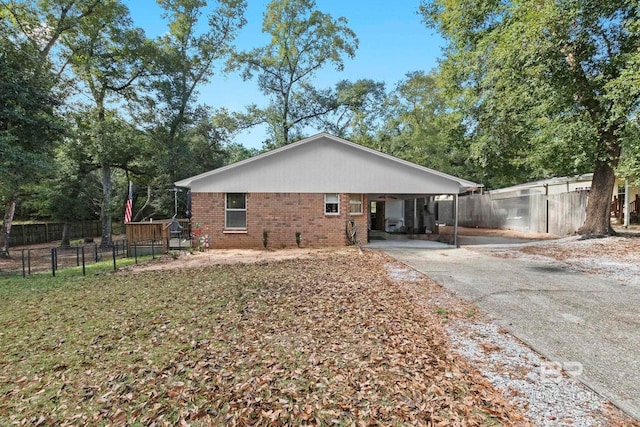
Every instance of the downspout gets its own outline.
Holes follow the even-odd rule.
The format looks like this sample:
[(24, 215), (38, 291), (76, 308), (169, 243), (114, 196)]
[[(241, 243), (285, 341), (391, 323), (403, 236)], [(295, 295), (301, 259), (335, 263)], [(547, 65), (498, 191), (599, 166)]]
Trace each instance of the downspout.
[(457, 194), (458, 193), (454, 194), (454, 241), (453, 243), (458, 249), (460, 246), (458, 242), (458, 219), (459, 209), (458, 204), (459, 206), (458, 199), (459, 195)]

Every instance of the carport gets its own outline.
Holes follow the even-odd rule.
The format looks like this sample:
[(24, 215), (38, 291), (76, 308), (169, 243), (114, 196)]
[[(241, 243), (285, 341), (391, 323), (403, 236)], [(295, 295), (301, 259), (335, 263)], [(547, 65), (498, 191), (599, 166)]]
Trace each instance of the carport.
[[(397, 245), (398, 241), (409, 240), (442, 240), (439, 236), (441, 226), (445, 225), (454, 226), (451, 220), (454, 216), (452, 208), (455, 196), (440, 196), (409, 194), (368, 194), (367, 198), (369, 202), (369, 241), (387, 240), (392, 241)], [(443, 212), (441, 201), (447, 201)], [(450, 238), (448, 243), (453, 243)]]

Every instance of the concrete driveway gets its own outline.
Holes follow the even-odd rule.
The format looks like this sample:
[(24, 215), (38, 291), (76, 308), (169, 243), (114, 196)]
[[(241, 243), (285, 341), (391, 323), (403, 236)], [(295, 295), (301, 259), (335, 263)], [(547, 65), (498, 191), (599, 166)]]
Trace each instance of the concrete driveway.
[(551, 361), (560, 363), (590, 388), (602, 395), (634, 417), (640, 420), (640, 286), (620, 283), (597, 275), (570, 271), (559, 262), (516, 258), (500, 258), (491, 255), (488, 247), (470, 249), (465, 248), (419, 249), (388, 247), (383, 250), (393, 257), (418, 270), (463, 298), (474, 303), (494, 318), (496, 322)]

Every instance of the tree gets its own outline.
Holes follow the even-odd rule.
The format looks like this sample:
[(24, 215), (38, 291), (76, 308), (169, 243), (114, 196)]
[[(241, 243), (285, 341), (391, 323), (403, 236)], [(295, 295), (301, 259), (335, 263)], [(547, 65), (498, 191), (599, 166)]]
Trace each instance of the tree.
[(111, 245), (111, 226), (113, 215), (123, 214), (123, 206), (112, 202), (116, 187), (113, 183), (118, 183), (118, 177), (121, 182), (119, 194), (126, 194), (127, 182), (133, 176), (144, 176), (152, 173), (145, 160), (151, 156), (151, 150), (148, 136), (124, 119), (117, 110), (95, 106), (79, 112), (73, 115), (73, 138), (69, 138), (65, 144), (76, 148), (82, 157), (84, 173), (96, 173), (101, 187), (96, 205), (100, 212), (102, 227), (101, 245), (106, 246)]
[(315, 0), (272, 0), (267, 6), (261, 31), (271, 36), (269, 45), (238, 54), (234, 59), (233, 66), (243, 68), (243, 76), (246, 81), (256, 75), (258, 79), (258, 86), (264, 94), (271, 97), (270, 105), (263, 109), (254, 105), (249, 108), (249, 122), (268, 124), (271, 135), (270, 146), (281, 146), (290, 143), (293, 135), (300, 135), (301, 129), (315, 119), (335, 110), (337, 106), (331, 90), (318, 90), (312, 83), (312, 78), (316, 72), (326, 65), (333, 65), (338, 72), (344, 68), (344, 57), (353, 58), (358, 45), (358, 40), (343, 17), (336, 19), (316, 9)]
[(11, 23), (11, 34), (13, 38), (17, 36), (29, 46), (35, 54), (36, 68), (32, 71), (37, 75), (41, 71), (46, 70), (46, 65), (52, 65), (58, 76), (62, 74), (67, 64), (69, 51), (54, 49), (64, 35), (74, 31), (83, 21), (100, 11), (104, 6), (104, 0), (0, 0), (0, 6), (1, 16)]
[(63, 43), (71, 51), (70, 60), (74, 73), (85, 86), (90, 94), (92, 103), (84, 117), (90, 121), (87, 125), (94, 130), (85, 134), (86, 142), (84, 149), (89, 150), (101, 171), (102, 189), (101, 217), (102, 227), (101, 246), (111, 245), (112, 203), (112, 167), (121, 167), (139, 152), (134, 144), (135, 140), (126, 140), (111, 132), (122, 132), (123, 126), (113, 112), (108, 119), (108, 103), (118, 104), (136, 96), (134, 82), (147, 72), (152, 49), (141, 29), (132, 28), (132, 23), (127, 8), (121, 3), (115, 0), (106, 3), (99, 13), (93, 14), (78, 24), (75, 31), (63, 37)]
[(28, 46), (16, 45), (0, 41), (0, 153), (0, 197), (5, 208), (0, 256), (8, 257), (9, 253), (11, 224), (13, 220), (19, 189), (23, 186), (35, 182), (43, 176), (42, 172), (46, 170), (52, 148), (62, 135), (61, 122), (56, 112), (58, 104), (52, 91), (56, 81), (52, 74), (41, 72), (37, 76), (32, 73), (36, 65), (33, 61), (34, 57)]
[(48, 179), (40, 181), (30, 188), (30, 198), (23, 203), (40, 217), (45, 217), (52, 220), (64, 223), (60, 246), (70, 246), (70, 240), (71, 222), (93, 218), (92, 194), (96, 183), (99, 187), (99, 179), (94, 180), (91, 172), (95, 169), (85, 155), (85, 151), (81, 142), (71, 138), (74, 142), (68, 141), (56, 148), (54, 162), (46, 169)]
[(354, 82), (343, 80), (338, 82), (332, 95), (335, 109), (324, 115), (314, 118), (318, 128), (337, 136), (361, 143), (365, 143), (373, 138), (379, 121), (383, 116), (384, 102), (386, 94), (384, 82), (376, 82), (370, 79), (362, 79)]
[(469, 176), (473, 174), (464, 168), (467, 156), (465, 131), (460, 112), (452, 109), (445, 90), (436, 71), (427, 74), (420, 72), (411, 72), (406, 74), (406, 79), (398, 83), (394, 91), (390, 93), (384, 104), (385, 113), (384, 126), (379, 133), (376, 148), (418, 164), (452, 174)]
[(189, 161), (188, 168), (183, 173), (190, 175), (196, 175), (225, 165), (229, 156), (225, 146), (226, 142), (231, 140), (235, 130), (224, 127), (225, 123), (220, 123), (217, 119), (222, 117), (218, 114), (212, 116), (210, 107), (200, 106), (195, 109), (192, 119), (193, 123), (185, 129), (184, 136), (186, 156)]
[(638, 108), (640, 97), (640, 28), (638, 3), (626, 0), (598, 1), (535, 2), (520, 0), (507, 2), (471, 0), (423, 0), (421, 11), (428, 25), (437, 28), (449, 41), (442, 69), (459, 89), (470, 132), (475, 140), (472, 149), (480, 161), (488, 165), (498, 160), (503, 166), (494, 172), (517, 171), (522, 176), (542, 177), (558, 173), (583, 172), (588, 168), (594, 171), (585, 224), (579, 229), (580, 234), (605, 235), (613, 233), (610, 223), (610, 201), (615, 180), (614, 168), (618, 164), (623, 136)]
[(155, 197), (161, 202), (160, 211), (169, 212), (169, 206), (173, 207), (173, 199), (168, 197), (170, 189), (175, 181), (188, 176), (192, 164), (185, 146), (185, 133), (192, 122), (196, 110), (194, 101), (199, 87), (208, 82), (214, 72), (214, 67), (229, 57), (233, 49), (233, 42), (239, 29), (245, 24), (244, 13), (247, 3), (243, 0), (218, 0), (215, 7), (208, 12), (206, 30), (200, 32), (200, 19), (207, 2), (203, 0), (158, 0), (165, 11), (164, 16), (169, 22), (169, 31), (157, 40), (158, 54), (154, 64), (154, 77), (148, 87), (149, 94), (138, 119), (147, 124), (149, 132), (156, 143), (155, 163), (158, 168), (154, 182), (148, 183), (156, 188)]
[(52, 148), (62, 133), (62, 126), (57, 112), (58, 102), (53, 91), (57, 81), (46, 62), (42, 63), (38, 52), (32, 45), (21, 38), (0, 16), (0, 30), (6, 37), (0, 38), (0, 153), (0, 198), (5, 206), (0, 249), (0, 256), (9, 257), (10, 234), (20, 187), (37, 181), (46, 165)]
[(0, 160), (0, 176), (2, 180), (2, 198), (5, 205), (0, 256), (9, 257), (10, 233), (20, 186), (28, 185), (40, 179), (40, 172), (47, 169), (43, 166), (50, 161), (52, 148), (61, 138), (63, 131), (57, 109), (66, 96), (64, 82), (61, 78), (67, 65), (68, 53), (61, 49), (56, 50), (61, 37), (75, 29), (77, 25), (100, 8), (102, 0), (25, 0), (21, 1), (0, 1), (0, 55), (0, 147), (3, 153)]
[(640, 117), (636, 116), (635, 120), (629, 126), (626, 133), (623, 138), (620, 163), (617, 169), (618, 175), (619, 176), (627, 178), (634, 178), (637, 184), (640, 183)]

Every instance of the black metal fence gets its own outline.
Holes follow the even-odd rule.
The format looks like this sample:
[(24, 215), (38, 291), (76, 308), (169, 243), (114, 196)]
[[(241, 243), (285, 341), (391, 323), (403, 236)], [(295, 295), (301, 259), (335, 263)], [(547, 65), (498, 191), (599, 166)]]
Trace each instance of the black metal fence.
[(84, 276), (87, 266), (101, 262), (112, 262), (114, 272), (118, 269), (118, 261), (127, 258), (133, 258), (136, 265), (140, 259), (154, 259), (167, 252), (164, 248), (168, 247), (170, 251), (178, 251), (189, 250), (191, 246), (189, 239), (171, 239), (165, 243), (161, 240), (149, 240), (130, 242), (123, 240), (115, 241), (109, 246), (101, 246), (97, 244), (86, 244), (67, 247), (29, 248), (12, 250), (12, 259), (0, 261), (0, 275), (20, 275), (24, 277), (37, 273), (49, 272), (55, 277), (58, 271), (71, 268), (77, 268)]
[[(190, 250), (191, 248), (191, 240), (184, 238), (170, 238), (165, 241), (158, 239), (140, 240), (132, 242), (128, 244), (128, 256), (134, 258), (136, 263), (138, 262), (138, 258), (151, 255), (152, 259), (161, 254), (168, 252)], [(168, 247), (168, 250), (163, 249)]]
[(86, 267), (89, 265), (112, 260), (115, 271), (117, 259), (126, 257), (126, 241), (115, 241), (109, 246), (101, 246), (97, 244), (89, 244), (65, 247), (33, 248), (28, 248), (12, 251), (12, 261), (3, 264), (2, 273), (11, 274), (19, 273), (24, 277), (31, 274), (49, 271), (54, 277), (59, 270), (77, 267), (81, 268), (82, 274), (86, 274)]

